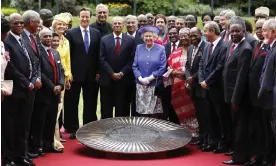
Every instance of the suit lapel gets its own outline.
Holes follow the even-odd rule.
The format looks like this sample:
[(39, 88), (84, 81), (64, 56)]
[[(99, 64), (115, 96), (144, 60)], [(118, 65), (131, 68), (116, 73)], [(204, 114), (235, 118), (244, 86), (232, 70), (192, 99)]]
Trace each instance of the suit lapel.
[(15, 45), (17, 45), (15, 46), (20, 49), (18, 50), (23, 54), (25, 58), (27, 58), (23, 49), (19, 43), (18, 42), (13, 35), (9, 34), (11, 42), (12, 43)]
[(204, 48), (204, 44), (205, 44), (203, 40), (202, 42), (198, 49), (194, 58), (192, 66), (194, 66), (194, 63), (198, 60), (196, 59), (200, 56), (202, 56), (203, 48)]
[[(82, 48), (79, 49), (83, 49), (86, 54), (87, 54), (85, 48), (84, 41), (80, 27), (79, 27), (76, 33), (77, 33), (76, 36), (78, 36), (80, 41), (81, 41), (82, 45)], [(91, 32), (89, 27), (90, 35), (90, 44), (91, 42), (91, 38), (92, 40), (91, 36)], [(89, 53), (89, 49), (90, 49), (89, 47), (88, 51)]]
[(120, 49), (120, 53), (119, 56), (122, 52), (122, 51), (127, 43), (126, 42), (126, 36), (125, 35), (127, 34), (123, 34), (122, 37)]
[(50, 61), (49, 56), (48, 58), (48, 53), (46, 51), (43, 46), (38, 47), (40, 48), (40, 53), (41, 51), (42, 57), (43, 55), (45, 59), (49, 62), (50, 66), (52, 66), (53, 67), (51, 62)]
[[(236, 56), (234, 55), (238, 53), (240, 48), (243, 44), (245, 40), (241, 41), (238, 45), (238, 47), (237, 45), (233, 52), (231, 56), (230, 54), (230, 57), (226, 59), (228, 63), (229, 62), (230, 62), (233, 57), (234, 57)], [(230, 46), (231, 48), (232, 46), (232, 42)], [(230, 51), (230, 50), (229, 49), (229, 51)], [(228, 56), (228, 55), (227, 54), (227, 56)]]
[(254, 65), (258, 59), (259, 59), (261, 54), (264, 52), (266, 47), (265, 48), (265, 44), (263, 44), (256, 55), (256, 58), (255, 55), (254, 57), (255, 53), (257, 47), (255, 48), (252, 56), (251, 63), (251, 67), (254, 66)]
[(109, 43), (114, 54), (115, 52), (116, 54), (115, 47), (115, 40), (113, 34), (114, 33), (110, 34), (109, 39)]
[[(34, 49), (29, 38), (25, 32), (24, 31), (22, 35), (23, 37), (25, 42), (23, 43), (25, 43), (28, 50), (32, 50), (34, 54), (37, 54)], [(36, 44), (37, 46), (37, 43)]]
[(210, 50), (209, 52), (211, 44), (209, 47), (208, 52), (209, 57), (208, 55), (208, 63), (211, 62), (211, 61), (218, 52), (220, 49), (222, 42), (222, 40), (220, 40), (213, 51), (213, 52), (211, 56), (211, 58), (209, 54)]

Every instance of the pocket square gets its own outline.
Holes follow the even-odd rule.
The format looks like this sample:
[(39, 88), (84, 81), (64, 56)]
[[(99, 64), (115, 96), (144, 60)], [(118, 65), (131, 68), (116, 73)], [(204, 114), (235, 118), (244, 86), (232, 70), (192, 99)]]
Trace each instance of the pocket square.
[(59, 61), (57, 61), (57, 63), (62, 63)]

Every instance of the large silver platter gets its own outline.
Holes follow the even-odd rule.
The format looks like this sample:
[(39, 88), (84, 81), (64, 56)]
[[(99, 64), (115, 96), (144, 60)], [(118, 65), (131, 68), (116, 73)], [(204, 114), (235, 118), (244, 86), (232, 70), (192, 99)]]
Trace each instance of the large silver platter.
[(184, 146), (190, 142), (192, 136), (188, 130), (179, 125), (163, 120), (153, 118), (141, 117), (118, 117), (116, 118), (104, 119), (97, 121), (92, 122), (81, 127), (77, 132), (77, 139), (83, 144), (89, 147), (99, 150), (108, 152), (123, 153), (135, 154), (144, 153), (150, 153), (167, 151), (179, 148)]

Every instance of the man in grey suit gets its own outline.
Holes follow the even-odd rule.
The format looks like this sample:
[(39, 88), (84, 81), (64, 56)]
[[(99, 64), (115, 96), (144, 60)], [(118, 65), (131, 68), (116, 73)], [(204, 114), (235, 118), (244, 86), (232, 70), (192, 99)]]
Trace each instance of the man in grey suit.
[[(263, 123), (267, 125), (265, 125), (265, 131), (263, 136), (265, 137), (266, 149), (263, 156), (263, 165), (274, 165), (275, 163), (276, 150), (275, 143), (275, 124), (276, 118), (275, 120), (276, 108), (276, 86), (275, 84), (276, 64), (276, 19), (270, 19), (264, 23), (262, 29), (264, 38), (264, 43), (268, 44), (267, 53), (263, 67), (263, 70), (260, 79), (260, 83), (261, 85), (258, 96), (261, 102), (262, 106), (265, 110), (265, 114), (263, 116)], [(273, 132), (274, 129), (274, 134)]]

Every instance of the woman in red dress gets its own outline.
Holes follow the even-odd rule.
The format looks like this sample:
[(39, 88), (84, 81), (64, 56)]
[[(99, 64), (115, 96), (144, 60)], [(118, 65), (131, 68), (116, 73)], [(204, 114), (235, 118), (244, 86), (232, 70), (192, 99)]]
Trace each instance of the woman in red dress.
[(189, 129), (192, 134), (193, 138), (198, 136), (198, 124), (195, 113), (195, 109), (192, 101), (188, 93), (189, 89), (186, 82), (184, 74), (185, 70), (185, 66), (187, 59), (187, 51), (190, 44), (190, 40), (189, 35), (190, 29), (188, 28), (183, 28), (179, 31), (180, 43), (181, 47), (180, 47), (171, 54), (168, 59), (168, 65), (171, 72), (170, 75), (171, 80), (172, 84), (172, 97), (171, 102), (174, 108), (179, 119), (181, 125)]

